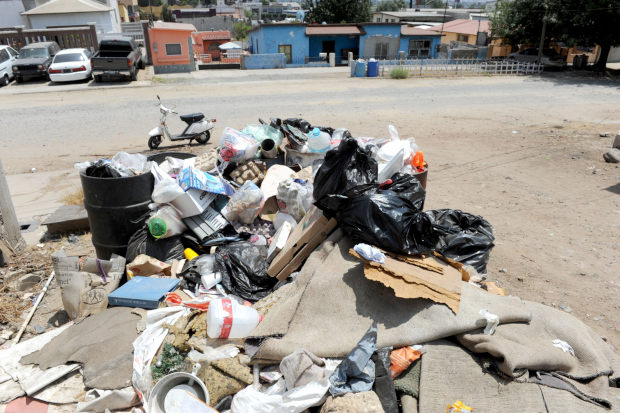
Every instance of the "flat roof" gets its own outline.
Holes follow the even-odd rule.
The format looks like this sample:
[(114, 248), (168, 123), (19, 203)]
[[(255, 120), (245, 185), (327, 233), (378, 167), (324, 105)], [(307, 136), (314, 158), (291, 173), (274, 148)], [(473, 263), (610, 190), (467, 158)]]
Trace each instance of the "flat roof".
[(406, 26), (402, 26), (401, 29), (401, 35), (406, 36), (437, 36), (440, 34), (436, 32), (428, 29), (425, 29), (417, 27)]
[(195, 32), (197, 30), (193, 24), (183, 23), (177, 23), (157, 21), (153, 23), (153, 28), (158, 29), (175, 30)]
[(342, 26), (326, 25), (315, 25), (311, 26), (306, 26), (306, 35), (310, 36), (315, 35), (358, 35), (362, 34), (362, 33), (359, 27), (355, 25)]

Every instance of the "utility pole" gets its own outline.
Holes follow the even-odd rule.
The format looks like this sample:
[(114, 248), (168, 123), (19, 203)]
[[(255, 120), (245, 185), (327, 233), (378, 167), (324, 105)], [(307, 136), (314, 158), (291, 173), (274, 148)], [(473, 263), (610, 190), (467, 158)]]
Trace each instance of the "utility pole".
[(544, 45), (545, 36), (546, 32), (547, 20), (547, 7), (545, 3), (545, 12), (543, 16), (543, 23), (541, 37), (539, 45), (537, 60), (537, 64), (541, 65), (542, 52)]

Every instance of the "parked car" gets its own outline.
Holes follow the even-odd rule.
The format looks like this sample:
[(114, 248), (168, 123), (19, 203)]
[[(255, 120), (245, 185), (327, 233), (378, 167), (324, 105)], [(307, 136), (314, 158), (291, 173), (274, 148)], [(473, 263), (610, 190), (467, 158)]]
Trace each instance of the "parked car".
[[(564, 68), (566, 65), (566, 57), (561, 56), (554, 49), (544, 49), (541, 58), (541, 62), (545, 68)], [(538, 59), (538, 48), (528, 48), (522, 51), (510, 54), (508, 58), (513, 59), (518, 61), (535, 63)]]
[(131, 80), (137, 80), (137, 76), (138, 70), (144, 68), (144, 62), (142, 58), (142, 49), (138, 46), (133, 38), (120, 36), (103, 39), (99, 44), (99, 51), (92, 56), (91, 61), (93, 75), (96, 82), (101, 82), (104, 76), (108, 77), (129, 76)]
[(51, 63), (53, 58), (60, 50), (59, 45), (55, 42), (39, 42), (26, 45), (20, 49), (18, 57), (13, 63), (13, 72), (18, 83), (22, 83), (24, 79), (43, 77), (48, 78), (48, 68)]
[(14, 78), (12, 67), (19, 53), (10, 47), (5, 45), (0, 45), (0, 85), (5, 86), (9, 84), (10, 80)]
[(91, 54), (89, 50), (82, 48), (74, 48), (62, 50), (56, 54), (48, 70), (50, 80), (54, 82), (62, 82), (89, 79), (92, 77)]

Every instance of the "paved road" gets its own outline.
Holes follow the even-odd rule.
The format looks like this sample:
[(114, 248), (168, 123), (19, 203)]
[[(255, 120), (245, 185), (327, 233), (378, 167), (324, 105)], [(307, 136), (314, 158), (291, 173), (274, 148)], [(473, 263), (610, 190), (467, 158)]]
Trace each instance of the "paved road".
[[(457, 118), (476, 121), (476, 128), (480, 128), (480, 121), (502, 121), (503, 131), (513, 129), (522, 123), (603, 120), (612, 115), (608, 105), (617, 101), (618, 87), (599, 82), (583, 85), (575, 85), (553, 77), (542, 79), (529, 77), (409, 80), (365, 79), (348, 78), (343, 71), (292, 69), (261, 72), (251, 71), (221, 71), (194, 77), (159, 77), (153, 86), (135, 85), (102, 88), (79, 85), (69, 92), (38, 86), (23, 88), (34, 93), (13, 94), (19, 85), (2, 90), (7, 96), (0, 95), (0, 153), (8, 173), (19, 173), (35, 168), (42, 170), (65, 169), (74, 162), (125, 149), (134, 151), (146, 149), (147, 132), (158, 123), (159, 115), (154, 98), (158, 93), (166, 104), (174, 105), (180, 113), (200, 111), (218, 119), (216, 136), (225, 125), (240, 128), (258, 118), (304, 116), (313, 122), (347, 126), (358, 135), (385, 134), (387, 123), (394, 122), (409, 133), (422, 134), (439, 133)], [(173, 131), (180, 130), (184, 124), (174, 120), (169, 123)]]

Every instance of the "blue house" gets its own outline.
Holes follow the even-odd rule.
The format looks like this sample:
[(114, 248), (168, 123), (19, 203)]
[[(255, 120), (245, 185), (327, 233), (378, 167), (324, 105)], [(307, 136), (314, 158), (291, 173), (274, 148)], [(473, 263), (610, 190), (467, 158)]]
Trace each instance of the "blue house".
[(336, 53), (336, 64), (347, 64), (348, 53), (352, 52), (355, 58), (398, 58), (402, 51), (405, 58), (437, 58), (437, 47), (441, 41), (440, 33), (412, 27), (398, 23), (373, 23), (311, 25), (302, 23), (282, 24), (262, 24), (249, 32), (250, 53), (255, 54), (268, 54), (281, 53), (285, 55), (287, 65), (301, 65), (318, 60), (321, 53)]

